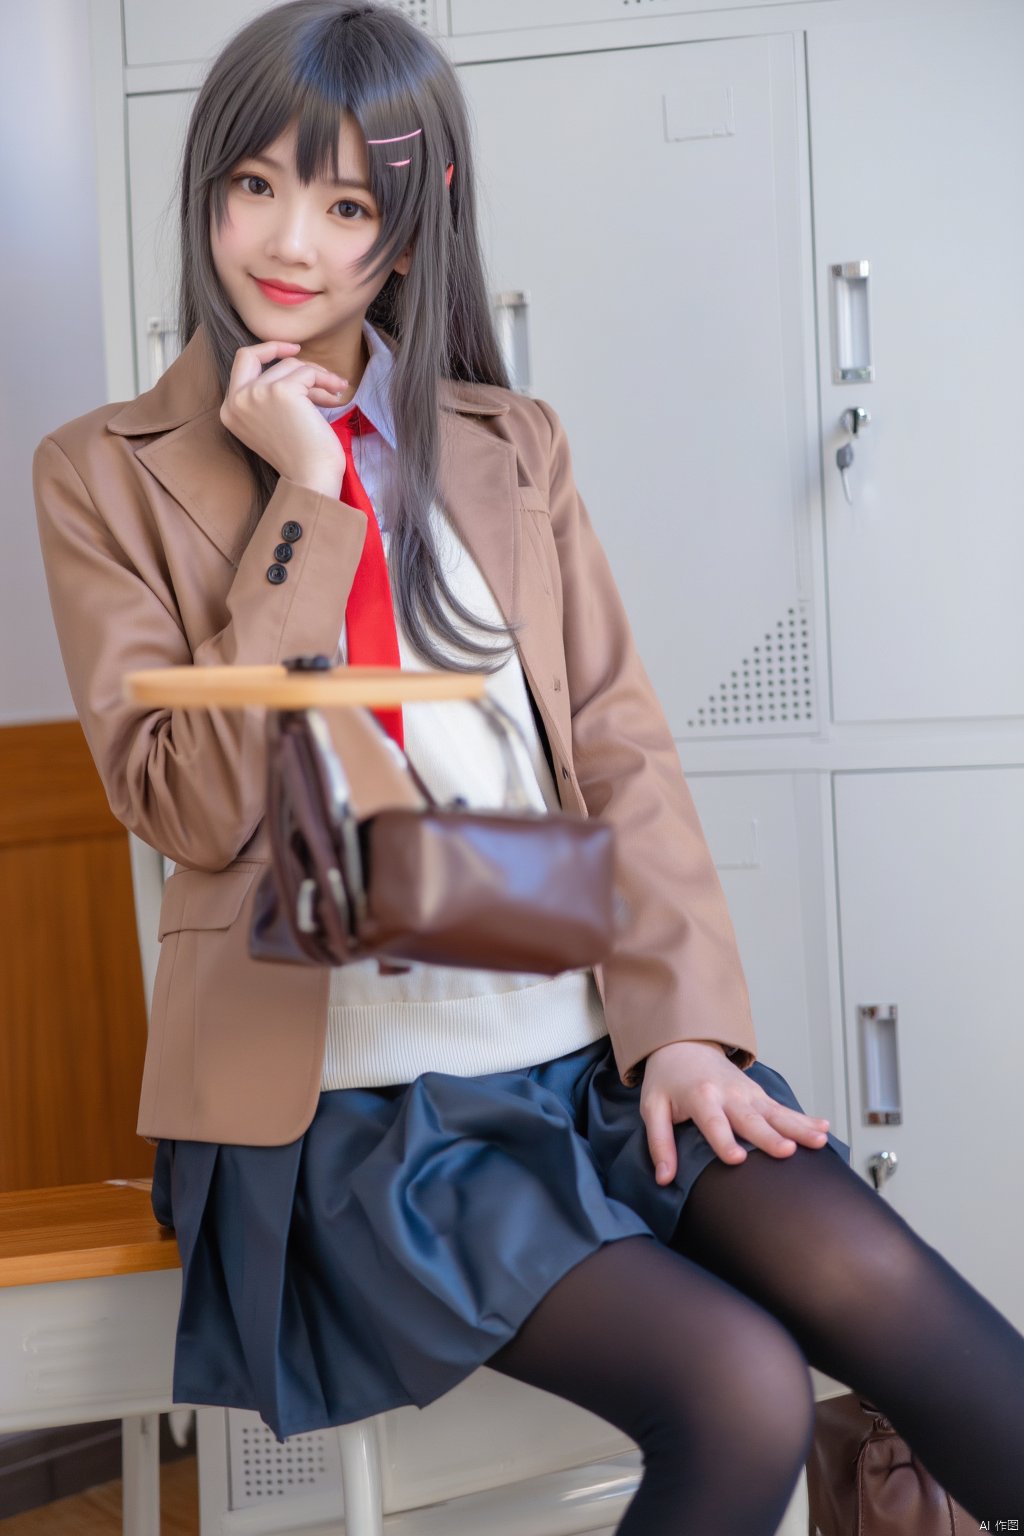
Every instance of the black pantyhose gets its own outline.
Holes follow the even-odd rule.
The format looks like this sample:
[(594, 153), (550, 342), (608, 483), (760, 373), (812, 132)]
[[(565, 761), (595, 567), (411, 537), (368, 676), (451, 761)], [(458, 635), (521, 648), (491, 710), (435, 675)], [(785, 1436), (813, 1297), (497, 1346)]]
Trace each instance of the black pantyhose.
[(785, 1330), (761, 1308), (651, 1237), (639, 1235), (606, 1243), (563, 1276), (542, 1299), (513, 1338), (486, 1362), (489, 1366), (579, 1404), (620, 1428), (640, 1446), (645, 1474), (618, 1529), (619, 1536), (710, 1536), (774, 1536), (809, 1449), (813, 1407), (810, 1379), (801, 1353)]
[(812, 1365), (866, 1396), (887, 1415), (929, 1471), (977, 1520), (1024, 1520), (1024, 1337), (937, 1250), (922, 1240), (890, 1204), (830, 1151), (799, 1147), (787, 1160), (752, 1151), (743, 1164), (727, 1166), (718, 1159), (700, 1174), (683, 1211), (671, 1246), (756, 1300), (786, 1327)]
[(645, 1474), (617, 1536), (774, 1536), (809, 1450), (814, 1407), (807, 1362), (862, 1393), (886, 1413), (930, 1471), (977, 1519), (1024, 1518), (1024, 1337), (829, 1149), (798, 1148), (783, 1160), (755, 1150), (739, 1166), (713, 1161), (694, 1184), (670, 1247), (642, 1235), (605, 1244), (559, 1280), (488, 1365), (584, 1406), (623, 1430), (642, 1450)]

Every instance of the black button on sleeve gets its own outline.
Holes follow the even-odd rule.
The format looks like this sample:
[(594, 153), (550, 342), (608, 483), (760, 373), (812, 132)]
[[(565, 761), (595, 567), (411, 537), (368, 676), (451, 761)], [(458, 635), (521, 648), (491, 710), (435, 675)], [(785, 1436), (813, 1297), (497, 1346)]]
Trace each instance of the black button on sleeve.
[(288, 521), (282, 526), (281, 533), (282, 538), (293, 543), (297, 541), (302, 535), (302, 527), (297, 521)]
[(282, 584), (287, 578), (287, 571), (284, 565), (275, 563), (270, 566), (266, 573), (268, 581), (274, 584)]
[(274, 559), (281, 562), (288, 562), (292, 558), (293, 552), (291, 543), (279, 543), (274, 550)]

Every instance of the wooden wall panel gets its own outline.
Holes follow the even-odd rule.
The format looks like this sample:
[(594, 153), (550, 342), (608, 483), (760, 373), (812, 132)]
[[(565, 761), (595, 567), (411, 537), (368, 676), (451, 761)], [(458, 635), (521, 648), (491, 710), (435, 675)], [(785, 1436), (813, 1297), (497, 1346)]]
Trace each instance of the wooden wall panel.
[(146, 1036), (145, 1002), (135, 923), (127, 831), (113, 818), (77, 719), (0, 728), (0, 1189), (9, 1190), (150, 1174), (154, 1150), (134, 1132)]

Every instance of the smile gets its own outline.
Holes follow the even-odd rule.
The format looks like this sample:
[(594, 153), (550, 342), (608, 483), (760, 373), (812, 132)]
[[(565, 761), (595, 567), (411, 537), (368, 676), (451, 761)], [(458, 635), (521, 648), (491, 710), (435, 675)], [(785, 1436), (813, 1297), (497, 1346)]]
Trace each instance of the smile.
[(266, 297), (275, 303), (289, 305), (300, 304), (318, 296), (316, 292), (279, 284), (254, 277), (254, 281)]

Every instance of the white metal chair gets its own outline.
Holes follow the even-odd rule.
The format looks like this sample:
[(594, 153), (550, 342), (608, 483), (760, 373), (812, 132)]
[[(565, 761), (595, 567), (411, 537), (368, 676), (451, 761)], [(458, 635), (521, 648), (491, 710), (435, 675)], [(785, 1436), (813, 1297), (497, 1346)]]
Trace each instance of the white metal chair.
[[(643, 1466), (638, 1446), (610, 1424), (567, 1401), (482, 1367), (424, 1410), (407, 1405), (337, 1429), (293, 1437), (281, 1446), (255, 1413), (203, 1406), (196, 1410), (202, 1536), (280, 1536), (289, 1531), (312, 1536), (444, 1536), (572, 1536), (611, 1536), (639, 1484)], [(130, 833), (137, 920), (148, 1005), (156, 969), (158, 913), (164, 877), (169, 862)], [(807, 1528), (806, 1485), (802, 1477), (777, 1536), (803, 1536)], [(821, 1377), (819, 1397), (844, 1389)]]

